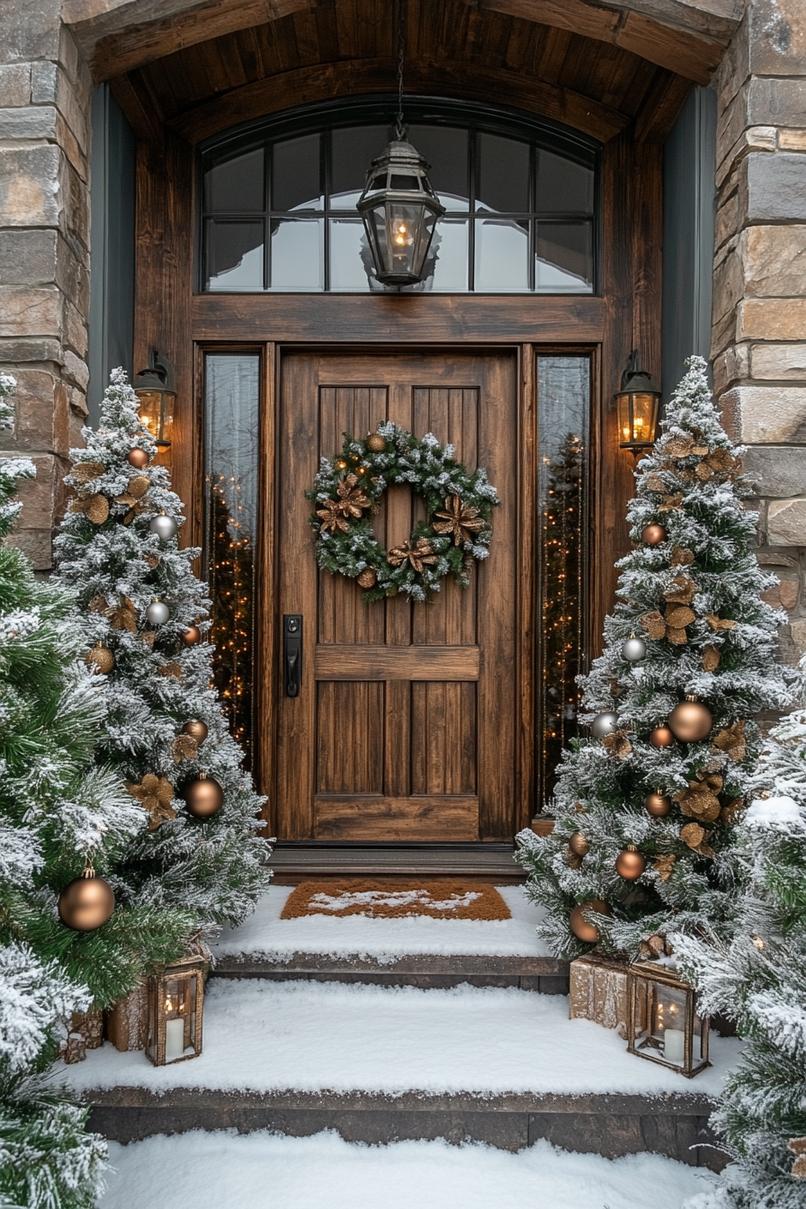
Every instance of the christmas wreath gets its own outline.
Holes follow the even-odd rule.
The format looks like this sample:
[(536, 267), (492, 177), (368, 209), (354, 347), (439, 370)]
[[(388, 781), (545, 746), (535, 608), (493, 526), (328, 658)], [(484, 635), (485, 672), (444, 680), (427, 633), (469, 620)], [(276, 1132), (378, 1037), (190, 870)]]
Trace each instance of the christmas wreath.
[[(440, 589), (442, 579), (449, 575), (464, 588), (468, 585), (468, 570), (473, 560), (487, 558), (491, 536), (491, 513), (499, 499), (483, 468), (471, 472), (454, 459), (454, 447), (442, 444), (429, 432), (421, 440), (390, 420), (362, 440), (346, 436), (340, 455), (332, 459), (323, 458), (308, 498), (315, 502), (310, 522), (316, 533), (316, 558), (322, 569), (356, 580), (368, 602), (403, 592), (421, 602)], [(388, 486), (407, 483), (424, 501), (428, 520), (418, 522), (407, 541), (386, 551), (374, 535), (372, 519)]]

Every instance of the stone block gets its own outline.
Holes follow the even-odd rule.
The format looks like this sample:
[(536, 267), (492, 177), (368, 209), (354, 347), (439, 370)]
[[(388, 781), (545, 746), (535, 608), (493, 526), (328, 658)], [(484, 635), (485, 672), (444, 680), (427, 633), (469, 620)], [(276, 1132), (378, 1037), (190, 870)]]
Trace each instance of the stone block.
[(748, 377), (750, 361), (749, 356), (749, 346), (745, 344), (729, 345), (724, 352), (714, 359), (712, 367), (714, 387), (717, 394), (721, 394), (731, 385)]
[(806, 224), (786, 225), (756, 225), (748, 227), (740, 234), (739, 247), (746, 294), (750, 296), (797, 296), (803, 293), (803, 283), (806, 278)]
[[(36, 469), (36, 478), (20, 483), (19, 497), (23, 505), (19, 525), (23, 529), (41, 529), (51, 527), (53, 516), (53, 506), (56, 494), (56, 484), (60, 477), (60, 468), (55, 458), (48, 454), (35, 454), (30, 457)], [(0, 459), (15, 455), (0, 453)]]
[(88, 345), (87, 318), (71, 302), (68, 296), (64, 298), (64, 324), (63, 337), (65, 344), (75, 352), (81, 359), (87, 360)]
[(734, 142), (726, 151), (724, 156), (720, 156), (721, 148), (717, 148), (718, 165), (715, 176), (717, 187), (721, 187), (733, 171), (738, 161), (753, 151), (766, 152), (773, 152), (777, 150), (778, 144), (777, 128), (773, 126), (754, 126), (742, 130)]
[(744, 459), (745, 470), (755, 482), (759, 484), (762, 494), (780, 499), (801, 496), (806, 492), (806, 446), (753, 445), (749, 447)]
[(56, 452), (64, 456), (68, 451), (66, 443), (68, 401), (66, 392), (54, 370), (45, 368), (14, 369), (17, 386), (15, 393), (15, 426), (12, 439), (6, 438), (3, 443), (5, 447), (28, 451), (35, 450)]
[(798, 574), (793, 572), (784, 573), (778, 572), (779, 580), (777, 585), (762, 593), (762, 598), (774, 607), (782, 609), (791, 613), (797, 606), (800, 592), (800, 578)]
[(34, 105), (20, 108), (0, 108), (0, 137), (3, 141), (20, 140), (32, 141), (37, 140), (53, 141), (56, 137), (56, 128), (57, 112), (55, 106)]
[(806, 130), (781, 130), (779, 133), (779, 146), (781, 150), (788, 150), (801, 152), (806, 150)]
[(773, 500), (769, 502), (767, 522), (767, 539), (770, 544), (784, 546), (806, 546), (806, 497), (784, 500)]
[(752, 344), (750, 358), (751, 371), (749, 376), (754, 379), (806, 381), (806, 343), (782, 344)]
[(789, 625), (791, 640), (798, 657), (806, 653), (806, 619), (792, 619)]
[(773, 341), (801, 341), (806, 333), (806, 297), (788, 299), (752, 298), (742, 301), (738, 306), (736, 333), (738, 339)]
[(49, 524), (46, 528), (38, 529), (17, 528), (10, 537), (11, 544), (22, 550), (33, 566), (35, 571), (45, 572), (51, 569), (53, 561), (52, 554), (52, 530)]
[(770, 125), (778, 127), (806, 127), (806, 77), (802, 75), (794, 77), (755, 76), (749, 83), (746, 95), (746, 116), (748, 125)]
[(61, 183), (63, 156), (57, 146), (50, 144), (41, 146), (0, 148), (0, 227), (58, 227), (62, 217)]
[(778, 444), (787, 442), (798, 443), (806, 442), (806, 387), (782, 387), (741, 385), (728, 392), (720, 401), (724, 410), (735, 415), (738, 440), (754, 444)]
[(65, 350), (63, 359), (64, 371), (66, 377), (85, 391), (88, 384), (89, 376), (88, 368), (85, 361), (69, 350)]
[(718, 320), (733, 310), (744, 292), (740, 259), (735, 248), (728, 244), (718, 257), (714, 268), (712, 314), (714, 319)]
[(4, 32), (0, 42), (0, 61), (5, 63), (28, 62), (39, 59), (57, 58), (59, 50), (62, 0), (26, 0), (25, 4), (17, 0), (0, 0), (0, 28)]
[[(748, 222), (806, 221), (806, 156), (783, 152), (772, 155), (753, 152), (748, 155), (744, 163), (745, 213)], [(804, 104), (806, 107), (806, 91), (804, 91)], [(803, 117), (806, 122), (806, 108)]]
[(21, 106), (28, 106), (31, 102), (31, 66), (26, 63), (0, 65), (0, 96), (4, 107)]
[(739, 230), (739, 202), (738, 193), (735, 189), (726, 193), (725, 198), (720, 200), (715, 221), (715, 246), (719, 248)]
[(62, 359), (61, 341), (55, 337), (38, 338), (24, 337), (0, 338), (0, 364), (12, 365), (30, 363), (52, 363), (60, 366)]
[(752, 70), (757, 74), (770, 76), (803, 75), (806, 56), (806, 7), (801, 0), (754, 0), (748, 9), (750, 59)]
[(62, 297), (55, 285), (51, 287), (11, 287), (0, 290), (0, 337), (60, 335)]
[(57, 259), (58, 235), (54, 229), (0, 229), (0, 281), (5, 285), (22, 285), (37, 286), (49, 284), (57, 280)]

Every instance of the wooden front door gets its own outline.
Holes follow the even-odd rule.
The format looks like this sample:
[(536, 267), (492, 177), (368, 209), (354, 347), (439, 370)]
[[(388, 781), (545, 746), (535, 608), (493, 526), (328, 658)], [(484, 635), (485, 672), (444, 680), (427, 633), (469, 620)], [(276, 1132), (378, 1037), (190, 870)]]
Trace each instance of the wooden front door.
[[(286, 696), (282, 648), (275, 704), (277, 723), (276, 772), (273, 794), (277, 832), (280, 839), (385, 842), (508, 840), (528, 812), (518, 800), (521, 782), (516, 763), (520, 667), (517, 660), (518, 560), (518, 527), (530, 521), (518, 517), (518, 449), (517, 368), (514, 354), (440, 351), (356, 354), (294, 351), (281, 359), (277, 443), (277, 609), (281, 645), (285, 615), (301, 614), (304, 629), (300, 694)], [(363, 436), (388, 418), (421, 436), (428, 432), (455, 445), (458, 460), (486, 467), (502, 501), (494, 513), (490, 558), (472, 569), (470, 587), (464, 591), (450, 581), (430, 604), (414, 604), (402, 597), (366, 605), (355, 582), (319, 571), (315, 559), (307, 493), (322, 457), (339, 453), (343, 432)], [(407, 538), (421, 506), (409, 490), (397, 486), (387, 493), (376, 519), (376, 531), (387, 548)]]

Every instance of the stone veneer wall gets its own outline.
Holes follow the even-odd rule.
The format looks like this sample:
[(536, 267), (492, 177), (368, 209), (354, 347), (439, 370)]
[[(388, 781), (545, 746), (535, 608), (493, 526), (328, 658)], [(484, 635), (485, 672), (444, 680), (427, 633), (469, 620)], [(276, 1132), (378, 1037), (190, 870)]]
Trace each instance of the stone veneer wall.
[(718, 71), (715, 83), (718, 91), (716, 248), (712, 343), (715, 386), (737, 436), (749, 446), (746, 465), (759, 484), (761, 560), (778, 574), (782, 585), (772, 596), (791, 614), (792, 656), (806, 650), (806, 343), (806, 0), (750, 0), (742, 23)]
[(22, 525), (17, 539), (41, 570), (51, 566), (51, 527), (63, 504), (62, 481), (67, 451), (79, 441), (79, 428), (86, 414), (87, 358), (87, 318), (89, 306), (89, 203), (88, 180), (90, 77), (69, 32), (61, 24), (61, 0), (0, 0), (0, 366), (13, 372), (18, 381), (16, 426), (12, 438), (4, 433), (3, 448), (30, 456), (37, 467), (37, 479), (24, 487)]

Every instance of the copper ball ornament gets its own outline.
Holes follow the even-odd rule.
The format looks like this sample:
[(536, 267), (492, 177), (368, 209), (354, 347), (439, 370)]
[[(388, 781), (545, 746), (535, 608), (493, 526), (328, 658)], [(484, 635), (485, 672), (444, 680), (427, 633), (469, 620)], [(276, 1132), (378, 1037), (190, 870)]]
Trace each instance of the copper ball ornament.
[(366, 443), (368, 450), (374, 453), (380, 453), (386, 451), (386, 440), (378, 431), (367, 435)]
[(568, 844), (569, 848), (573, 854), (580, 857), (584, 857), (589, 850), (589, 842), (585, 836), (580, 832), (576, 831), (569, 837)]
[(127, 455), (127, 462), (134, 468), (139, 469), (143, 469), (149, 464), (149, 455), (146, 450), (139, 448), (132, 448)]
[(673, 746), (675, 741), (675, 736), (668, 726), (657, 726), (649, 733), (649, 741), (651, 745), (659, 749), (666, 748)]
[(367, 567), (360, 572), (357, 577), (357, 582), (360, 587), (365, 590), (370, 589), (376, 585), (377, 581), (377, 574), (373, 568)]
[(602, 739), (611, 734), (617, 729), (618, 723), (618, 719), (615, 711), (606, 711), (596, 716), (591, 724), (591, 732), (595, 738)]
[(627, 661), (631, 663), (638, 663), (646, 657), (647, 651), (646, 643), (639, 637), (633, 636), (623, 643), (621, 650), (622, 657)]
[(160, 601), (155, 600), (146, 608), (146, 619), (150, 625), (157, 626), (164, 624), (168, 620), (170, 613), (167, 605)]
[(647, 795), (644, 802), (645, 808), (650, 816), (659, 818), (665, 817), (670, 813), (671, 807), (671, 801), (669, 797), (656, 791)]
[(182, 733), (191, 737), (199, 744), (205, 741), (209, 733), (207, 724), (199, 719), (192, 719), (185, 723), (182, 728)]
[(197, 818), (204, 819), (208, 818), (215, 814), (223, 806), (224, 796), (223, 789), (219, 782), (213, 778), (203, 776), (190, 781), (182, 790), (181, 795), (190, 814)]
[(713, 728), (713, 717), (709, 709), (700, 702), (693, 700), (687, 700), (678, 704), (671, 713), (668, 720), (668, 726), (676, 738), (682, 742), (690, 743), (699, 742), (706, 738)]
[(616, 872), (624, 879), (630, 881), (637, 880), (646, 869), (646, 859), (634, 848), (630, 847), (620, 852), (615, 863)]
[(182, 634), (182, 642), (189, 647), (198, 644), (201, 640), (202, 636), (200, 628), (194, 624), (185, 628)]
[(104, 924), (113, 914), (115, 907), (115, 897), (109, 884), (102, 878), (96, 877), (91, 869), (87, 869), (82, 876), (71, 881), (61, 892), (58, 899), (58, 912), (61, 922), (67, 927), (78, 932), (87, 932), (95, 930)]
[(644, 527), (641, 533), (641, 539), (646, 545), (653, 546), (657, 546), (667, 539), (667, 531), (663, 525), (653, 522)]
[(149, 524), (149, 530), (163, 541), (167, 541), (175, 537), (178, 531), (178, 525), (176, 521), (173, 517), (164, 514), (160, 514), (153, 517)]
[(600, 938), (600, 934), (597, 928), (586, 920), (584, 911), (594, 911), (601, 914), (609, 913), (606, 903), (602, 900), (594, 899), (584, 901), (576, 906), (571, 912), (569, 919), (569, 925), (576, 938), (585, 943), (596, 943)]
[(97, 644), (85, 655), (85, 661), (89, 667), (96, 670), (101, 673), (106, 674), (110, 673), (115, 667), (115, 658), (113, 652), (108, 648), (101, 644)]

